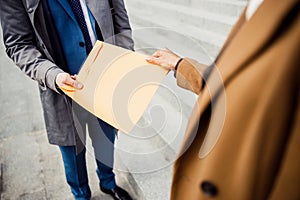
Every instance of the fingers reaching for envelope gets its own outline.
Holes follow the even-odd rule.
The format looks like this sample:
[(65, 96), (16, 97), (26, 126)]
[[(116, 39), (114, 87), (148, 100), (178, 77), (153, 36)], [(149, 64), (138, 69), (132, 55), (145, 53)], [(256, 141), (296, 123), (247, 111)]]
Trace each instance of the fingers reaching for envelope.
[(67, 73), (59, 73), (56, 77), (56, 85), (63, 90), (70, 92), (75, 92), (73, 91), (81, 89), (83, 88), (83, 84), (79, 82), (76, 80), (77, 76), (75, 75), (71, 75)]
[(177, 63), (180, 59), (180, 57), (173, 52), (168, 49), (163, 49), (156, 51), (153, 55), (146, 59), (149, 63), (159, 65), (168, 69), (169, 70), (174, 70)]

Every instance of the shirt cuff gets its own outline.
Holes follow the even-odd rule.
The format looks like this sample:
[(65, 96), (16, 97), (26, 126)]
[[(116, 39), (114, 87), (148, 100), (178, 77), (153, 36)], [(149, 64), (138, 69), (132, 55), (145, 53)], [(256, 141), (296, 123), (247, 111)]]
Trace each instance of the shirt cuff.
[(56, 77), (59, 73), (63, 73), (65, 72), (61, 69), (57, 67), (53, 67), (49, 69), (46, 73), (46, 86), (51, 89), (55, 91), (56, 92), (61, 94), (61, 91), (58, 87), (57, 89), (56, 82)]

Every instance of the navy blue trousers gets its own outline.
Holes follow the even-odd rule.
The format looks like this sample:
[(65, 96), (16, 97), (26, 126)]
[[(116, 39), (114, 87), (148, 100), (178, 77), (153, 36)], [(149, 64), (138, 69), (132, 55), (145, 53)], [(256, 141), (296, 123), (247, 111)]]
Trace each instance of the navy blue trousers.
[[(99, 119), (93, 121), (98, 123), (89, 123), (89, 134), (91, 138), (93, 146), (96, 159), (97, 170), (96, 170), (101, 186), (107, 189), (111, 189), (116, 187), (115, 176), (113, 172), (113, 160), (114, 144), (116, 129), (111, 126), (103, 121)], [(59, 146), (62, 155), (65, 171), (67, 181), (76, 200), (89, 200), (91, 197), (91, 191), (88, 184), (88, 179), (86, 163), (86, 150), (84, 147), (83, 151), (76, 155), (76, 146)]]

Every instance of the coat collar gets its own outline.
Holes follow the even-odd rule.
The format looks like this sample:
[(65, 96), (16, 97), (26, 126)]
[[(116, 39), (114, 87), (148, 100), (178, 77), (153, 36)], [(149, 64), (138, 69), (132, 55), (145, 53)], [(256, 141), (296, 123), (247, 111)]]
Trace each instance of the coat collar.
[(216, 64), (211, 73), (206, 83), (206, 86), (203, 90), (201, 98), (201, 108), (200, 112), (203, 113), (207, 106), (211, 103), (211, 99), (215, 97), (228, 83), (235, 76), (258, 54), (259, 54), (268, 43), (278, 28), (281, 22), (288, 13), (293, 7), (297, 1), (293, 0), (265, 0), (249, 21), (245, 22), (245, 10), (243, 13), (228, 38), (221, 52), (216, 60)]

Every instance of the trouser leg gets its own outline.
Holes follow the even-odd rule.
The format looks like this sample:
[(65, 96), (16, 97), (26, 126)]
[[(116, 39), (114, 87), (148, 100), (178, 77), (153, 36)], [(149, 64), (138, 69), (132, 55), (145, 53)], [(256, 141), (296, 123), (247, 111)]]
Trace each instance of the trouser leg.
[(88, 178), (86, 164), (85, 153), (85, 149), (77, 155), (76, 154), (76, 150), (75, 146), (59, 146), (62, 155), (65, 171), (65, 173), (67, 181), (76, 200), (89, 200), (91, 197), (91, 192), (88, 183)]
[[(96, 170), (101, 186), (106, 189), (112, 189), (116, 187), (115, 175), (113, 171), (114, 157), (114, 143), (115, 139), (116, 129), (105, 122), (99, 119), (98, 118), (92, 126), (91, 127), (89, 123), (89, 131), (95, 153), (97, 168), (97, 170)], [(97, 125), (98, 129), (94, 127)]]
[[(107, 189), (111, 189), (116, 187), (115, 176), (113, 172), (114, 156), (114, 144), (116, 129), (105, 122), (99, 119), (76, 104), (74, 104), (74, 109), (78, 118), (79, 124), (79, 129), (85, 130), (85, 126), (87, 122), (89, 135), (90, 136), (95, 155), (97, 167), (97, 170), (96, 170), (101, 186)], [(80, 137), (83, 138), (85, 137)]]

